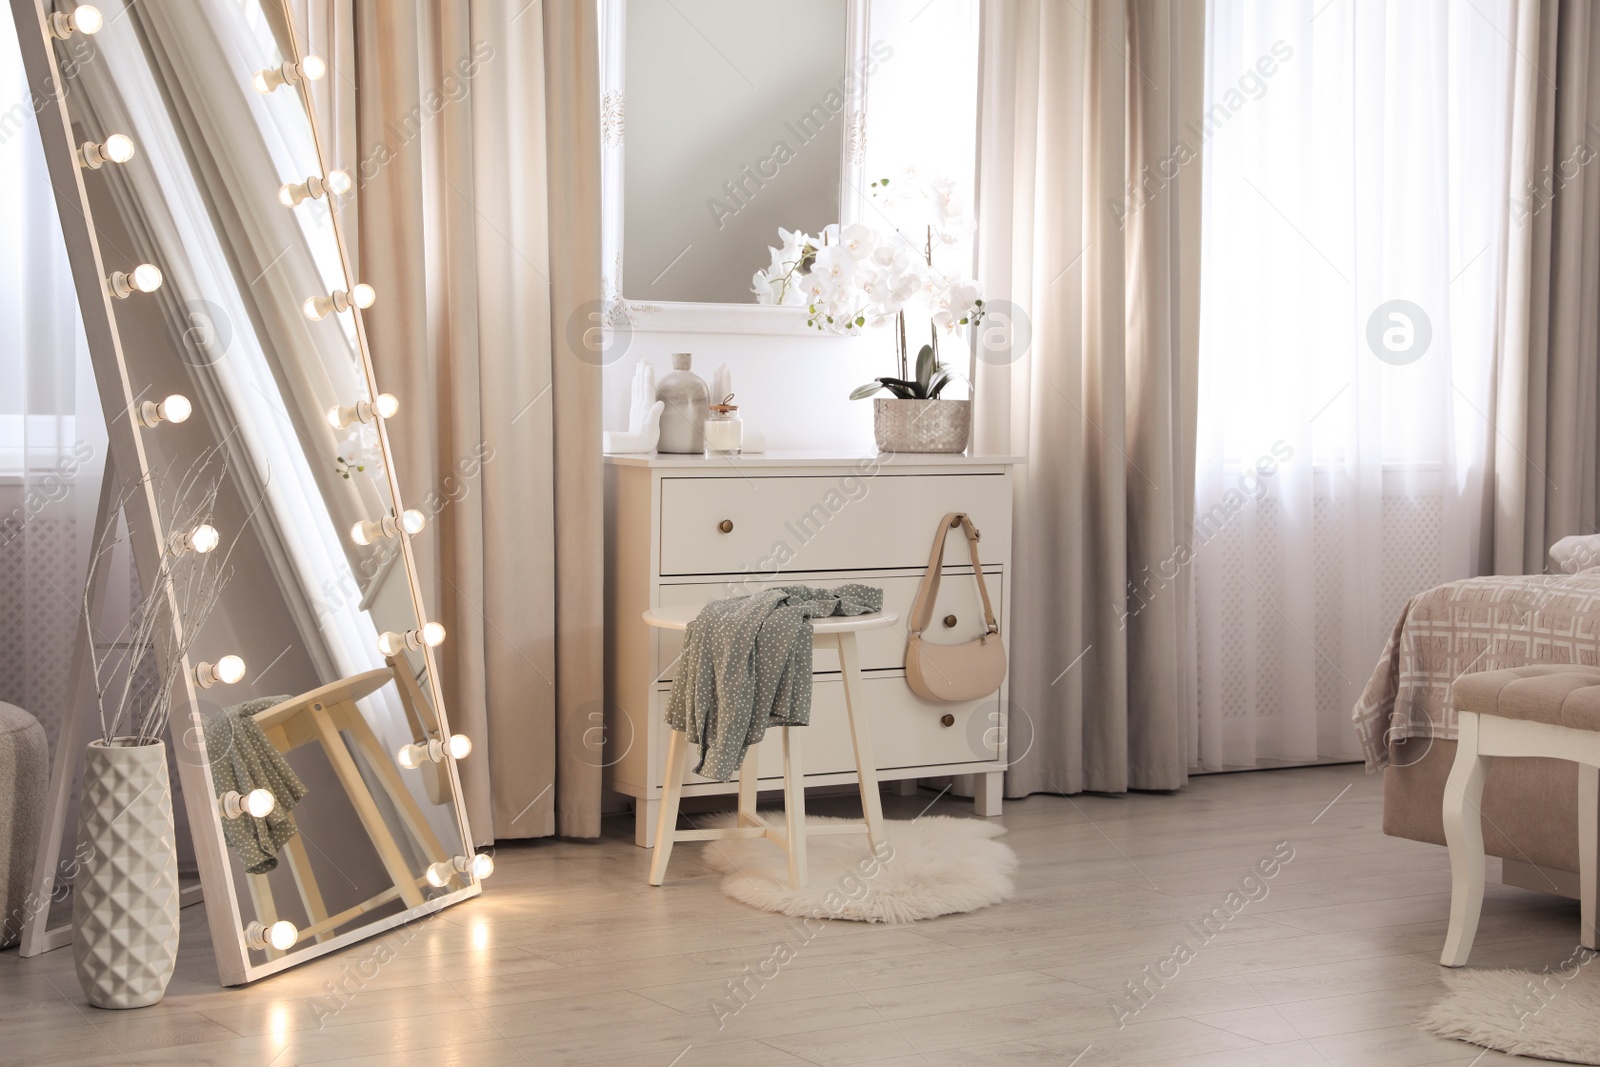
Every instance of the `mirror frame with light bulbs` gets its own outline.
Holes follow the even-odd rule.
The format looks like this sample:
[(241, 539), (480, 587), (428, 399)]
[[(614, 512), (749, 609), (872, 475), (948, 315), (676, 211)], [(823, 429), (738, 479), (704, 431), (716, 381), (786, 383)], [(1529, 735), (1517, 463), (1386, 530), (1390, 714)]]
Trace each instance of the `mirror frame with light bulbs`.
[[(77, 11), (58, 13), (52, 0), (10, 0), (51, 179), (108, 436), (107, 476), (101, 492), (103, 513), (115, 471), (139, 478), (139, 489), (123, 504), (135, 568), (143, 589), (156, 579), (164, 553), (186, 550), (219, 535), (208, 525), (183, 533), (165, 529), (142, 435), (167, 422), (182, 423), (193, 409), (188, 399), (176, 393), (159, 401), (143, 400), (132, 382), (114, 314), (114, 301), (159, 287), (159, 267), (149, 263), (106, 268), (96, 235), (84, 173), (131, 154), (132, 141), (109, 136), (104, 144), (75, 145), (54, 43), (79, 32)], [(330, 422), (344, 417), (374, 424), (393, 513), (374, 523), (381, 536), (394, 536), (407, 578), (416, 627), (402, 634), (385, 630), (380, 642), (422, 654), (439, 734), (414, 759), (442, 758), (465, 855), (431, 864), (425, 875), (439, 889), (460, 873), (463, 887), (325, 939), (303, 944), (292, 923), (246, 921), (223, 833), (223, 820), (262, 810), (272, 796), (216, 794), (208, 761), (179, 761), (179, 772), (220, 981), (227, 986), (246, 984), (309, 961), (478, 895), (494, 861), (475, 853), (455, 759), (471, 750), (468, 738), (451, 731), (433, 648), (444, 639), (443, 628), (427, 619), (409, 529), (384, 419), (394, 413), (395, 398), (378, 390), (362, 315), (352, 315), (361, 372), (371, 398), (329, 412)], [(168, 736), (183, 728), (201, 732), (197, 693), (244, 675), (243, 660), (229, 654), (212, 663), (180, 659)], [(268, 91), (286, 88), (302, 96), (323, 176), (330, 175), (328, 153), (302, 76), (321, 58), (305, 55), (285, 0), (260, 0), (281, 10), (295, 59), (254, 77), (279, 80)], [(349, 251), (335, 213), (332, 228), (348, 289), (307, 297), (305, 314), (371, 307), (372, 287), (353, 282)], [(60, 825), (51, 814), (41, 846), (33, 886), (52, 887), (60, 845)], [(59, 769), (80, 754), (66, 752), (65, 729), (52, 784), (52, 803), (66, 803)], [(180, 643), (182, 618), (170, 584), (166, 590), (167, 610)], [(253, 962), (251, 952), (269, 951), (266, 962)], [(452, 871), (434, 873), (445, 862)]]

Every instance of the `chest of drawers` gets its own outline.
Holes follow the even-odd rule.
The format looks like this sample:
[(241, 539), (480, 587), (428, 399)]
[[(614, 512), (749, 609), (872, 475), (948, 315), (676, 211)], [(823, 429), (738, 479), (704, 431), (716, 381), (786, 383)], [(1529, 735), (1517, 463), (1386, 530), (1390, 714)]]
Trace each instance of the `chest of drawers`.
[[(635, 800), (637, 843), (653, 845), (667, 729), (663, 719), (682, 636), (648, 629), (640, 617), (649, 608), (695, 603), (788, 583), (825, 587), (853, 581), (885, 589), (885, 608), (900, 615), (899, 625), (861, 635), (860, 654), (880, 779), (913, 788), (920, 777), (971, 776), (979, 814), (998, 814), (1006, 760), (1006, 689), (985, 699), (959, 704), (928, 702), (913, 694), (903, 679), (907, 620), (939, 518), (950, 511), (966, 511), (981, 532), (981, 563), (1003, 635), (1009, 634), (1006, 586), (1010, 555), (1012, 458), (906, 454), (860, 457), (775, 453), (730, 460), (668, 455), (606, 456), (605, 785)], [(853, 785), (856, 776), (835, 656), (818, 652), (812, 716), (806, 737), (806, 785)], [(959, 643), (977, 637), (985, 629), (969, 556), (957, 533), (952, 535), (928, 641)], [(733, 794), (737, 784), (709, 782), (689, 773), (683, 795)], [(777, 788), (782, 771), (776, 745), (761, 750), (761, 778)]]

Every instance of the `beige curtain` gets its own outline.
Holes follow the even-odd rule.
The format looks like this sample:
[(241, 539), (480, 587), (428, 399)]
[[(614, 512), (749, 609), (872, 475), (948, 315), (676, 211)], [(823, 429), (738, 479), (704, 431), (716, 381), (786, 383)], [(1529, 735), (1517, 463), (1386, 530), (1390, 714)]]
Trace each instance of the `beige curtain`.
[[(418, 545), (425, 600), (449, 634), (439, 662), (452, 727), (473, 737), (479, 747), (461, 767), (472, 829), (479, 841), (547, 835), (598, 836), (600, 799), (599, 713), (602, 696), (600, 381), (598, 369), (572, 354), (568, 326), (601, 293), (597, 13), (593, 4), (509, 4), (494, 0), (355, 0), (351, 29), (353, 69), (331, 74), (354, 85), (355, 160), (345, 163), (359, 183), (357, 274), (376, 288), (380, 301), (366, 318), (379, 380), (403, 405), (390, 425), (405, 501), (433, 517)], [(325, 16), (316, 23), (337, 43), (342, 20)]]
[(1484, 570), (1503, 574), (1536, 573), (1544, 570), (1547, 550), (1561, 536), (1596, 533), (1600, 456), (1597, 452), (1597, 422), (1600, 418), (1600, 19), (1589, 0), (1524, 0), (1518, 6), (1518, 51), (1510, 158), (1512, 198), (1507, 276), (1491, 453), (1494, 489), (1492, 557), (1480, 561)]
[[(1031, 345), (1011, 364), (976, 364), (977, 440), (980, 450), (1026, 454), (1017, 482), (1010, 642), (1012, 650), (1009, 795), (1179, 788), (1186, 780), (1195, 683), (1186, 557), (1193, 504), (1198, 307), (1199, 163), (1195, 124), (1203, 82), (1204, 9), (1201, 0), (1020, 0), (985, 5), (980, 198), (980, 273), (993, 297), (1010, 300), (1031, 330)], [(1178, 575), (1130, 613), (1129, 582), (1158, 570)]]

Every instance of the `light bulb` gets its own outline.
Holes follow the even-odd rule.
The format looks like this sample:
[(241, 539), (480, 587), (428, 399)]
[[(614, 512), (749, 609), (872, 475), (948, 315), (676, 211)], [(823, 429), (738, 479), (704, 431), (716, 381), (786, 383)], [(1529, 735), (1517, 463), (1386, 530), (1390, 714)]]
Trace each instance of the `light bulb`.
[(102, 153), (107, 161), (120, 164), (125, 163), (132, 159), (135, 153), (135, 145), (131, 138), (124, 134), (116, 133), (107, 137), (102, 146)]
[(230, 654), (222, 657), (214, 664), (203, 662), (197, 665), (194, 672), (196, 684), (205, 690), (218, 683), (231, 685), (241, 680), (246, 672), (246, 665), (240, 656)]
[(306, 56), (299, 65), (299, 74), (308, 80), (317, 81), (324, 77), (327, 68), (324, 60), (319, 56), (312, 54)]
[(454, 864), (450, 861), (440, 861), (430, 865), (425, 873), (428, 883), (436, 888), (445, 888), (455, 873)]
[(244, 798), (243, 805), (245, 812), (256, 818), (264, 818), (274, 810), (276, 805), (274, 794), (268, 790), (263, 788), (251, 790)]
[(281, 205), (291, 208), (297, 205), (302, 198), (298, 193), (302, 187), (294, 183), (288, 183), (280, 187), (278, 194), (278, 199)]
[(143, 293), (151, 293), (160, 288), (163, 280), (162, 272), (154, 265), (146, 263), (136, 267), (132, 273), (132, 281), (134, 288)]
[(222, 657), (216, 664), (215, 672), (219, 680), (226, 684), (235, 684), (243, 678), (246, 672), (246, 665), (242, 658), (236, 655), (230, 654)]
[(257, 921), (249, 924), (244, 931), (247, 943), (252, 949), (263, 950), (269, 947), (279, 951), (285, 951), (294, 946), (299, 937), (299, 930), (293, 923), (286, 920), (280, 920), (268, 926)]
[(481, 853), (470, 856), (456, 856), (449, 860), (444, 860), (431, 864), (427, 870), (426, 877), (429, 883), (436, 888), (444, 888), (452, 878), (459, 874), (470, 874), (477, 880), (485, 879), (493, 873), (494, 863), (491, 856)]
[(393, 417), (398, 411), (399, 403), (396, 397), (387, 393), (380, 393), (373, 403), (373, 408), (379, 417), (386, 419)]
[(264, 818), (276, 809), (275, 795), (265, 788), (257, 788), (242, 796), (236, 791), (230, 790), (220, 796), (219, 805), (223, 817), (230, 820), (239, 818), (247, 814), (256, 818)]
[(407, 509), (401, 515), (401, 526), (408, 535), (414, 536), (421, 533), (426, 524), (426, 517), (421, 511), (414, 509)]
[(430, 621), (423, 626), (421, 632), (423, 643), (430, 647), (437, 647), (443, 643), (446, 637), (446, 630), (440, 623)]
[(332, 310), (332, 305), (327, 297), (314, 297), (308, 297), (302, 306), (303, 314), (310, 320), (319, 321), (325, 318)]
[(112, 273), (108, 279), (108, 286), (112, 295), (119, 299), (126, 299), (136, 292), (148, 294), (160, 289), (163, 279), (162, 271), (152, 264), (145, 263), (137, 266), (130, 272), (117, 271)]
[(493, 857), (486, 853), (477, 853), (470, 862), (470, 870), (474, 879), (482, 881), (492, 875), (495, 868)]
[(396, 756), (397, 763), (406, 770), (413, 770), (418, 768), (427, 757), (427, 745), (408, 744), (399, 749)]
[(370, 308), (375, 301), (376, 297), (375, 291), (371, 285), (364, 283), (358, 283), (349, 293), (350, 300), (357, 307), (363, 309)]
[(89, 169), (96, 170), (108, 162), (127, 163), (135, 153), (134, 142), (126, 135), (117, 133), (108, 136), (103, 143), (86, 142), (80, 146), (79, 153), (80, 162)]
[(257, 72), (252, 79), (252, 85), (259, 93), (267, 94), (273, 91), (280, 82), (281, 75), (275, 70), (263, 70)]
[(466, 758), (472, 750), (472, 740), (464, 734), (452, 734), (446, 745), (446, 750), (452, 759), (459, 760)]
[(323, 184), (327, 190), (338, 196), (342, 196), (349, 192), (353, 186), (353, 182), (349, 173), (341, 169), (334, 169), (329, 171), (323, 179)]
[(441, 762), (447, 757), (457, 760), (465, 758), (472, 751), (472, 741), (464, 734), (453, 734), (446, 740), (431, 738), (403, 746), (397, 751), (396, 760), (405, 769), (417, 769), (424, 761)]
[(383, 656), (390, 657), (399, 655), (407, 647), (406, 636), (392, 631), (386, 631), (378, 638), (378, 647)]
[(374, 523), (363, 519), (353, 525), (350, 532), (351, 539), (356, 545), (365, 547), (371, 545), (374, 540)]
[(51, 35), (62, 40), (68, 40), (75, 31), (86, 35), (95, 35), (103, 26), (104, 20), (100, 11), (92, 5), (83, 4), (78, 6), (69, 14), (58, 12), (51, 15), (49, 26)]
[(192, 531), (187, 540), (189, 547), (199, 554), (205, 554), (215, 549), (220, 544), (220, 535), (215, 528), (207, 524), (201, 524)]
[(187, 420), (192, 413), (192, 404), (185, 396), (173, 393), (158, 403), (153, 401), (143, 401), (139, 407), (139, 418), (148, 428), (153, 428), (164, 422), (181, 423)]

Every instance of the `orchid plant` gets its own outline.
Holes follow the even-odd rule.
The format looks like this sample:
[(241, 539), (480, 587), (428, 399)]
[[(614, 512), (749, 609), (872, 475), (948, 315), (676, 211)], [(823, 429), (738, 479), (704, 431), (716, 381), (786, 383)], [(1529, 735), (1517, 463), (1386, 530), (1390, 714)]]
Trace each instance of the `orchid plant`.
[[(949, 180), (922, 181), (909, 169), (901, 180), (880, 179), (870, 184), (872, 195), (884, 205), (886, 219), (908, 207), (920, 218), (921, 241), (909, 239), (898, 225), (884, 233), (860, 223), (828, 226), (817, 235), (779, 228), (780, 247), (770, 248), (771, 263), (753, 277), (753, 291), (760, 303), (807, 308), (807, 325), (822, 332), (849, 334), (895, 324), (899, 376), (881, 377), (852, 391), (851, 399), (862, 399), (886, 390), (899, 399), (934, 399), (957, 374), (938, 360), (938, 335), (981, 321), (984, 304), (978, 282), (939, 263), (952, 257), (971, 229), (957, 188)], [(930, 343), (921, 348), (913, 368), (908, 357), (905, 323), (907, 311), (926, 316), (932, 325)]]

